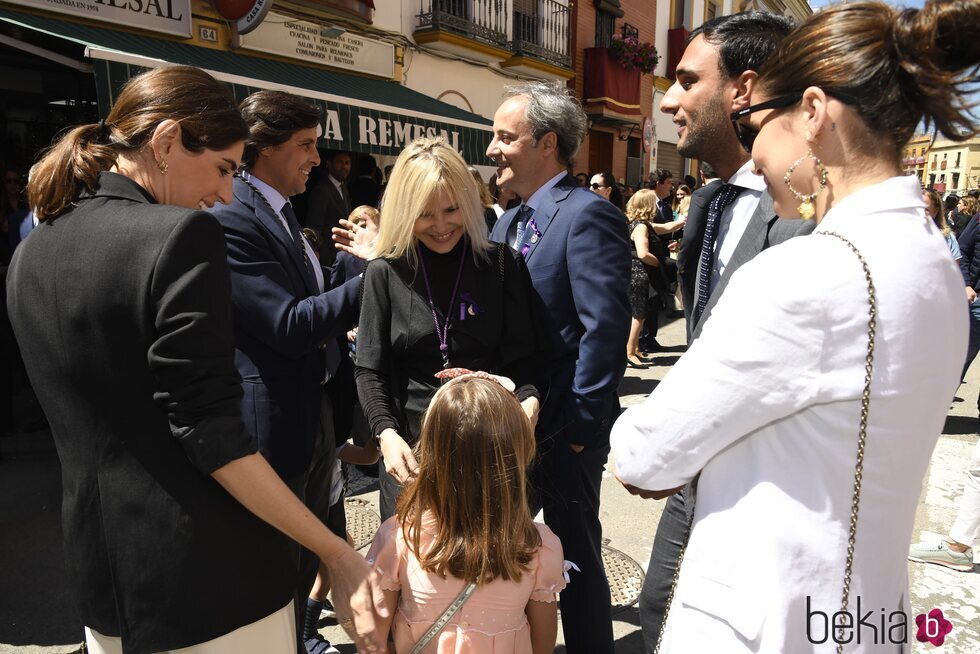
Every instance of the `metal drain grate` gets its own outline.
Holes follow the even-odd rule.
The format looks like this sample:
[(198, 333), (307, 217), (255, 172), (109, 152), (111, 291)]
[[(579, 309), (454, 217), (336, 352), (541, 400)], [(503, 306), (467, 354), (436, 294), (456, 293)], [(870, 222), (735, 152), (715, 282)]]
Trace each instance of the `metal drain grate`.
[(365, 500), (356, 498), (345, 498), (345, 510), (347, 522), (347, 530), (352, 540), (355, 549), (360, 550), (371, 543), (381, 524), (380, 517), (373, 509), (371, 503)]
[(638, 563), (626, 554), (607, 545), (602, 546), (602, 559), (610, 589), (612, 608), (614, 612), (620, 611), (634, 605), (638, 601), (645, 576), (643, 569)]

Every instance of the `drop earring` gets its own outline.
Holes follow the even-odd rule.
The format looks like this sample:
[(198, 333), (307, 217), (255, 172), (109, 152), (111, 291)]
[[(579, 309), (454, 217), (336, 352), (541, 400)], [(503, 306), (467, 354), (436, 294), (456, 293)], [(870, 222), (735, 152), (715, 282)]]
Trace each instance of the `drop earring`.
[(159, 169), (162, 174), (166, 174), (168, 172), (169, 166), (168, 162), (164, 158), (157, 163)]
[[(819, 159), (813, 154), (812, 149), (808, 149), (807, 154), (801, 157), (792, 164), (787, 171), (784, 177), (784, 181), (789, 190), (800, 202), (798, 209), (800, 217), (805, 220), (809, 220), (813, 218), (815, 214), (815, 208), (813, 203), (816, 197), (826, 186), (827, 182), (828, 172), (826, 168)], [(812, 194), (804, 194), (799, 192), (792, 186), (791, 179), (793, 173), (798, 166), (807, 158), (813, 159), (818, 175), (818, 187)]]

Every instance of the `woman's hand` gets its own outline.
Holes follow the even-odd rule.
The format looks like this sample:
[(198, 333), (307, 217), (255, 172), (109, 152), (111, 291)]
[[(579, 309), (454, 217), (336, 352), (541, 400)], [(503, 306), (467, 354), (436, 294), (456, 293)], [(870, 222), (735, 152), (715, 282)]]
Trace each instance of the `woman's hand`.
[(383, 633), (381, 626), (388, 621), (378, 619), (390, 615), (377, 575), (363, 557), (350, 547), (338, 555), (335, 551), (330, 557), (320, 556), (329, 571), (331, 583), (331, 596), (337, 615), (338, 622), (355, 642), (358, 652), (382, 653), (386, 651), (387, 632)]
[(968, 304), (973, 304), (977, 298), (977, 294), (975, 290), (970, 286), (965, 286)]
[(520, 403), (532, 427), (532, 431), (535, 429), (540, 410), (540, 402), (537, 397), (531, 396)]
[(384, 460), (386, 471), (402, 485), (407, 484), (417, 475), (419, 467), (411, 448), (401, 436), (393, 429), (384, 429), (379, 437), (381, 454)]

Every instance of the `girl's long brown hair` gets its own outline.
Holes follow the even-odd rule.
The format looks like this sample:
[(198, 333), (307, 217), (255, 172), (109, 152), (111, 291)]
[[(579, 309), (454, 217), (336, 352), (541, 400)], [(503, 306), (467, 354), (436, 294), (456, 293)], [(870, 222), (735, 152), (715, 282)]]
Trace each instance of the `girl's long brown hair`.
[(111, 168), (120, 153), (138, 151), (148, 143), (158, 125), (166, 119), (180, 121), (183, 147), (192, 152), (200, 152), (205, 149), (223, 150), (246, 138), (248, 130), (230, 91), (206, 72), (189, 66), (168, 66), (147, 71), (131, 79), (123, 88), (103, 124), (87, 124), (70, 129), (46, 152), (33, 171), (28, 187), (28, 202), (40, 222), (50, 219), (68, 211), (83, 189), (94, 190), (100, 173)]
[[(425, 571), (481, 584), (499, 579), (519, 581), (541, 544), (540, 535), (533, 524), (527, 500), (526, 472), (535, 454), (535, 442), (531, 426), (515, 397), (496, 382), (475, 378), (452, 381), (437, 392), (423, 420), (418, 452), (419, 474), (398, 500), (398, 510), (405, 539)], [(436, 518), (437, 532), (431, 546), (422, 551), (420, 544), (423, 516), (427, 510)]]

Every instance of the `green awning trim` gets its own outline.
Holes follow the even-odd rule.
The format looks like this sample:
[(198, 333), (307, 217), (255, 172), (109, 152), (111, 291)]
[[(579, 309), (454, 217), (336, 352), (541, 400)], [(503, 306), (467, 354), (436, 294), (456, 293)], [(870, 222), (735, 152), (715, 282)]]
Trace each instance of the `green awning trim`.
[(406, 144), (416, 137), (445, 135), (469, 163), (487, 165), (486, 150), (491, 139), (491, 121), (425, 95), (396, 83), (275, 61), (242, 53), (203, 48), (174, 41), (110, 30), (12, 10), (0, 6), (0, 20), (85, 45), (87, 56), (93, 59), (100, 113), (105, 116), (119, 90), (131, 77), (148, 68), (170, 63), (196, 66), (209, 71), (229, 86), (238, 100), (257, 90), (271, 88), (285, 90), (306, 97), (320, 106), (324, 113), (324, 133), (319, 145), (326, 148), (385, 155), (398, 155)]

